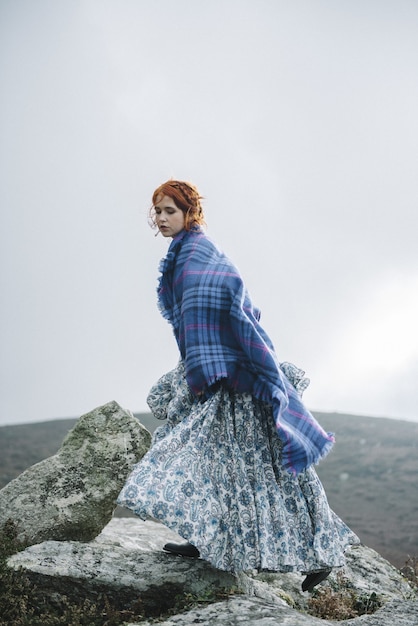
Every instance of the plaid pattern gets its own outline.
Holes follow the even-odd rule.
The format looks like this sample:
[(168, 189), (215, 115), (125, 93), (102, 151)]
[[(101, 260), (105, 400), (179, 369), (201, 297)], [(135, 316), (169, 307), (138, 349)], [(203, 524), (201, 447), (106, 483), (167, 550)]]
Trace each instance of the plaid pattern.
[(173, 239), (168, 252), (160, 267), (162, 273), (158, 289), (158, 299), (161, 312), (171, 323), (186, 370), (186, 378), (192, 392), (203, 400), (211, 396), (211, 387), (222, 380), (238, 392), (249, 392), (255, 397), (271, 404), (278, 434), (283, 442), (283, 466), (293, 474), (297, 474), (319, 460), (329, 452), (334, 440), (333, 435), (325, 432), (301, 401), (300, 397), (280, 367), (271, 341), (259, 323), (260, 311), (253, 306), (240, 274), (231, 262), (199, 228), (191, 231), (183, 231)]

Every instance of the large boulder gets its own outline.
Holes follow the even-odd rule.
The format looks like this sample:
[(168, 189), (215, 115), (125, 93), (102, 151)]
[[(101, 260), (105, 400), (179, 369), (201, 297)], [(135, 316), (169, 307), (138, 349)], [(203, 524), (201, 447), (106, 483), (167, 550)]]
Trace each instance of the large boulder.
[(12, 520), (16, 526), (18, 538), (31, 545), (47, 540), (64, 540), (89, 541), (98, 535), (111, 518), (116, 505), (115, 501), (133, 465), (140, 460), (150, 447), (151, 435), (130, 412), (125, 410), (113, 401), (80, 417), (75, 426), (68, 434), (57, 454), (32, 466), (0, 490), (0, 528), (8, 520)]
[[(294, 574), (241, 574), (237, 576), (216, 570), (203, 560), (178, 557), (162, 552), (162, 547), (166, 541), (179, 541), (179, 537), (162, 525), (152, 520), (144, 522), (136, 518), (118, 519), (114, 518), (91, 543), (49, 541), (29, 548), (11, 557), (7, 563), (14, 569), (22, 568), (25, 573), (47, 596), (64, 594), (80, 602), (86, 599), (93, 600), (104, 593), (118, 609), (127, 610), (140, 603), (144, 617), (165, 614), (176, 605), (177, 599), (188, 595), (207, 600), (206, 605), (161, 621), (161, 626), (186, 626), (198, 623), (204, 625), (280, 626), (300, 626), (329, 625), (336, 622), (319, 619), (307, 613), (310, 594), (301, 592), (300, 586), (303, 576)], [(348, 552), (347, 565), (344, 570), (348, 588), (357, 596), (376, 594), (384, 605), (375, 613), (347, 621), (347, 625), (378, 626), (418, 626), (418, 607), (416, 595), (402, 575), (389, 563), (372, 550), (364, 546), (357, 546)], [(322, 587), (331, 589), (337, 585), (340, 574), (334, 571)], [(224, 595), (229, 596), (221, 602), (215, 601)], [(142, 621), (140, 625), (145, 626), (153, 622)]]
[(89, 543), (70, 541), (66, 542), (48, 541), (30, 547), (10, 557), (8, 564), (15, 569), (23, 568), (26, 575), (47, 596), (63, 594), (77, 604), (86, 599), (94, 602), (103, 593), (117, 609), (128, 609), (139, 602), (147, 615), (154, 615), (174, 606), (179, 596), (186, 594), (200, 596), (222, 590), (229, 591), (237, 584), (234, 575), (216, 569), (202, 559), (178, 558), (162, 551), (162, 546), (168, 541), (181, 541), (178, 535), (154, 520), (144, 522), (135, 518), (115, 518), (95, 540)]

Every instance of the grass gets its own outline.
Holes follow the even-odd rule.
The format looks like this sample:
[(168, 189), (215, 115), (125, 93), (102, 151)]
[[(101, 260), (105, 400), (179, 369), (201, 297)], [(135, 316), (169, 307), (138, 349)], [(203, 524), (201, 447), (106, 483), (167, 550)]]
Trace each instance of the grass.
[(408, 556), (404, 566), (400, 570), (402, 574), (412, 587), (418, 592), (418, 557), (414, 557)]
[[(363, 615), (373, 613), (383, 605), (383, 600), (379, 595), (374, 592), (361, 594), (356, 594), (349, 581), (340, 571), (337, 575), (336, 583), (314, 590), (313, 594), (308, 603), (308, 612), (312, 615), (324, 619), (340, 621), (354, 618)], [(400, 570), (404, 577), (409, 583), (412, 589), (418, 592), (418, 557), (408, 557), (403, 568)]]
[(308, 602), (308, 610), (309, 614), (322, 619), (333, 620), (348, 620), (363, 615), (373, 613), (383, 605), (383, 600), (374, 592), (367, 594), (362, 594), (358, 595), (351, 586), (349, 581), (342, 573), (338, 573), (336, 583), (314, 591), (312, 596)]

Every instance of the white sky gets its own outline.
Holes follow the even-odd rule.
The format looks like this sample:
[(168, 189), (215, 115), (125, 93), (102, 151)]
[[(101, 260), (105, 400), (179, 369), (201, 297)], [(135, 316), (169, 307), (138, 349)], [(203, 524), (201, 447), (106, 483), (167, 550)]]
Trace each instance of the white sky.
[(154, 381), (177, 362), (177, 348), (169, 326), (158, 314), (155, 293), (158, 263), (169, 242), (153, 235), (146, 218), (153, 189), (170, 176), (195, 182), (205, 197), (208, 232), (239, 266), (281, 360), (289, 360), (304, 368), (312, 381), (304, 399), (311, 410), (344, 412), (418, 420), (418, 113), (418, 2), (411, 0), (0, 0), (0, 124), (1, 386), (0, 424), (75, 417), (113, 399), (136, 412), (146, 410), (146, 393)]

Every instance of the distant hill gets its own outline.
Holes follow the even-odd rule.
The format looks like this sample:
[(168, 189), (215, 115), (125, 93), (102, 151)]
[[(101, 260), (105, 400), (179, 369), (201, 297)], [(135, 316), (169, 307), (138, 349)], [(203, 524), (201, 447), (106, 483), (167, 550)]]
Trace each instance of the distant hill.
[(332, 452), (317, 468), (318, 474), (326, 489), (330, 506), (359, 536), (363, 543), (374, 549), (397, 567), (404, 566), (407, 555), (418, 557), (418, 423), (396, 420), (329, 413), (314, 413), (325, 429), (336, 433), (336, 443)]
[[(418, 557), (418, 423), (331, 413), (319, 413), (314, 414), (325, 429), (336, 433), (337, 442), (329, 456), (318, 466), (317, 470), (326, 490), (331, 507), (360, 537), (363, 543), (373, 548), (397, 567), (402, 567), (408, 555)], [(39, 423), (0, 427), (0, 488), (33, 464), (55, 453), (59, 448), (63, 439), (75, 423), (77, 419), (64, 419)], [(161, 423), (149, 413), (135, 414), (151, 433)]]

